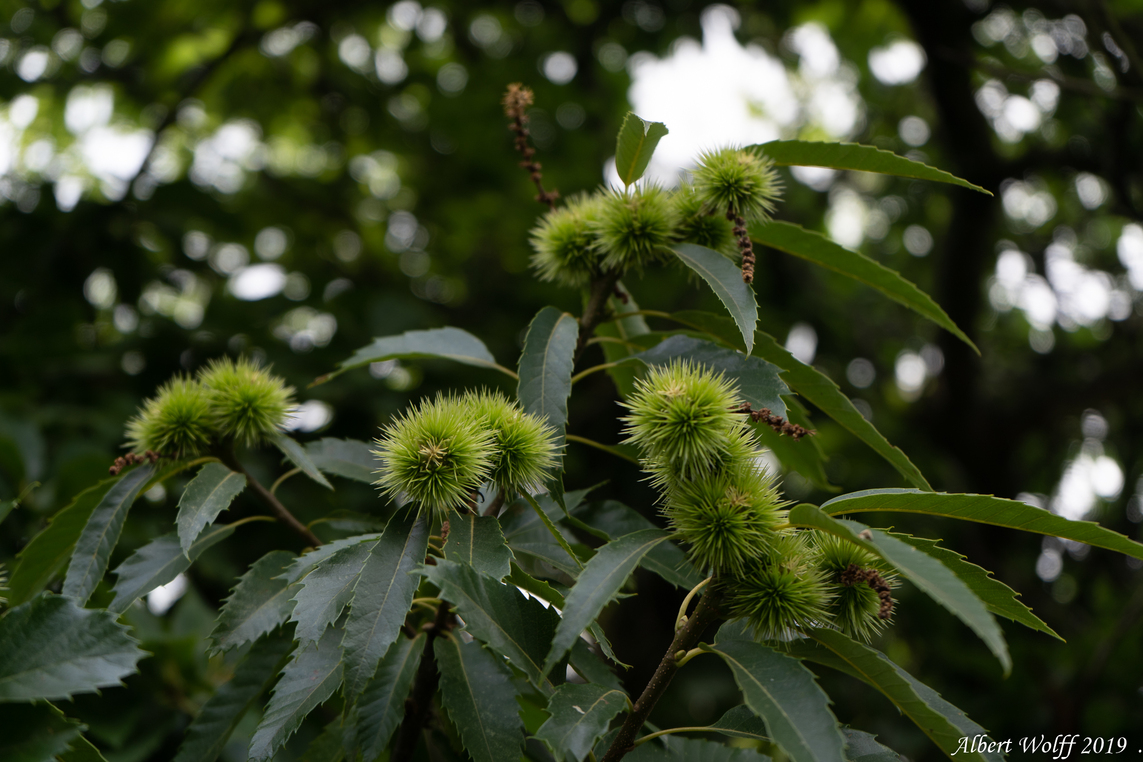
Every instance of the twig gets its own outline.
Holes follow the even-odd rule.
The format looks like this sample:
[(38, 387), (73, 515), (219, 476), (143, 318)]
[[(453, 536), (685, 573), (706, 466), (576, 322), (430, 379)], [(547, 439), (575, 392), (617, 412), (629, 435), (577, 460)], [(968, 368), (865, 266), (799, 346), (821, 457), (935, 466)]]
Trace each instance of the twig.
[(432, 700), (439, 684), (439, 674), (435, 660), (433, 650), (435, 639), (451, 627), (450, 614), (450, 604), (446, 601), (441, 601), (433, 622), (426, 626), (428, 635), (415, 679), (412, 692), (406, 703), (406, 710), (390, 760), (394, 762), (407, 762), (412, 759), (419, 739), (421, 729), (428, 718)]
[(515, 135), (515, 147), (524, 158), (519, 164), (528, 171), (538, 191), (536, 200), (549, 206), (554, 212), (559, 194), (557, 190), (546, 191), (543, 186), (541, 169), (542, 165), (534, 160), (535, 150), (529, 143), (528, 138), (530, 133), (527, 127), (528, 118), (526, 112), (533, 102), (533, 92), (519, 83), (511, 83), (502, 100), (506, 115), (512, 120), (509, 126)]
[(799, 425), (791, 423), (780, 416), (774, 415), (767, 407), (754, 411), (749, 402), (744, 402), (733, 411), (748, 414), (754, 422), (764, 422), (779, 434), (786, 435), (796, 440), (806, 436), (810, 436), (816, 433)]
[(502, 508), (506, 498), (505, 491), (502, 489), (498, 489), (497, 494), (485, 510), (483, 516), (497, 516)]
[(580, 326), (578, 342), (573, 358), (573, 366), (578, 362), (587, 345), (588, 340), (592, 338), (595, 328), (609, 316), (607, 309), (607, 300), (612, 295), (621, 274), (617, 269), (594, 277), (591, 283), (588, 301), (583, 313), (579, 320)]
[(324, 544), (312, 531), (303, 524), (267, 489), (240, 463), (231, 451), (223, 450), (218, 453), (219, 460), (230, 469), (244, 475), (248, 483), (255, 493), (271, 510), (277, 519), (286, 525), (305, 540), (311, 546), (320, 546)]
[(678, 630), (653, 676), (627, 716), (621, 728), (601, 762), (616, 762), (634, 748), (635, 736), (642, 727), (650, 713), (669, 685), (679, 667), (676, 656), (680, 651), (687, 652), (694, 648), (708, 626), (718, 618), (722, 594), (718, 587), (712, 587), (701, 599), (693, 615), (682, 628)]

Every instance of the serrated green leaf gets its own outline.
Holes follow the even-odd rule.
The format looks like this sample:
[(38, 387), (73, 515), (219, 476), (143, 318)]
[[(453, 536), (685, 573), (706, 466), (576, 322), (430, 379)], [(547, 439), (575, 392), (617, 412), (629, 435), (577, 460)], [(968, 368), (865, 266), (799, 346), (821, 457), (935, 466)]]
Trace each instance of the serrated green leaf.
[(744, 705), (740, 705), (729, 710), (717, 721), (708, 727), (708, 729), (728, 736), (746, 738), (754, 740), (769, 740), (764, 722), (748, 707)]
[(953, 550), (939, 546), (937, 541), (905, 534), (888, 532), (889, 536), (896, 538), (936, 558), (958, 576), (981, 600), (990, 612), (1052, 636), (1063, 642), (1064, 640), (1045, 623), (1033, 614), (1031, 609), (1018, 600), (1019, 594), (999, 580), (993, 577), (990, 572), (968, 561), (965, 557)]
[(807, 230), (796, 224), (776, 220), (750, 225), (750, 237), (756, 242), (815, 263), (865, 284), (940, 326), (957, 337), (979, 354), (975, 345), (930, 296), (892, 270), (864, 255), (841, 246), (820, 233)]
[[(301, 579), (292, 600), (296, 603), (290, 620), (297, 622), (296, 636), (302, 643), (303, 649), (309, 643), (319, 640), (353, 597), (354, 589), (373, 548), (380, 539), (376, 536), (352, 538), (354, 542), (344, 545), (325, 558), (320, 560)], [(294, 562), (295, 567), (307, 556), (303, 556)]]
[(625, 762), (770, 762), (770, 757), (752, 749), (730, 747), (717, 742), (699, 739), (668, 736), (641, 744), (624, 757)]
[(1000, 628), (983, 603), (967, 585), (939, 560), (877, 529), (872, 529), (860, 523), (832, 517), (816, 506), (801, 504), (791, 509), (788, 519), (791, 525), (819, 529), (857, 544), (891, 564), (919, 589), (960, 619), (981, 638), (1001, 663), (1006, 676), (1011, 671), (1011, 660)]
[(907, 481), (924, 490), (932, 489), (919, 470), (900, 449), (890, 444), (880, 432), (859, 412), (831, 379), (811, 366), (803, 364), (787, 351), (771, 336), (760, 331), (757, 335), (755, 354), (776, 365), (783, 370), (782, 379), (796, 392), (872, 448), (896, 469)]
[(376, 760), (387, 746), (392, 735), (404, 717), (406, 698), (409, 694), (421, 661), (425, 638), (424, 634), (419, 634), (415, 639), (400, 637), (393, 643), (380, 663), (374, 676), (362, 693), (357, 705), (358, 713), (356, 744), (363, 754), (365, 760)]
[(210, 637), (213, 652), (222, 652), (254, 641), (289, 619), (294, 606), (288, 581), (280, 577), (295, 559), (294, 553), (282, 550), (276, 550), (268, 553), (254, 563), (240, 579), (222, 606)]
[[(64, 753), (56, 757), (57, 762), (107, 762), (106, 758), (99, 751), (87, 738), (80, 736), (73, 741), (70, 748)], [(0, 757), (0, 758), (9, 759), (6, 757)]]
[(483, 648), (477, 640), (463, 645), (458, 637), (438, 637), (434, 644), (434, 654), (440, 671), (441, 699), (462, 739), (464, 747), (475, 762), (503, 762), (517, 759), (522, 752), (524, 733), (514, 687), (507, 667), (498, 656)]
[(365, 542), (380, 538), (380, 532), (352, 536), (333, 541), (317, 547), (306, 550), (302, 555), (297, 557), (282, 576), (291, 584), (299, 581), (315, 568), (343, 549)]
[(666, 533), (656, 529), (644, 529), (618, 538), (600, 547), (582, 571), (566, 598), (566, 604), (550, 649), (544, 661), (543, 669), (545, 674), (564, 656), (579, 636), (595, 619), (603, 608), (617, 593), (638, 564), (651, 549), (668, 538)]
[(18, 562), (14, 567), (9, 582), (8, 598), (11, 605), (18, 605), (29, 600), (51, 582), (71, 554), (77, 540), (95, 509), (109, 490), (123, 477), (117, 477), (104, 480), (78, 494), (70, 504), (55, 514), (46, 528), (34, 537), (17, 556)]
[(555, 611), (523, 595), (512, 585), (506, 585), (467, 566), (447, 561), (439, 561), (436, 565), (425, 569), (429, 580), (441, 590), (441, 597), (453, 605), (464, 622), (467, 631), (518, 667), (537, 688), (547, 692), (553, 689), (551, 682), (545, 679), (544, 656), (551, 644), (559, 618)]
[(106, 611), (81, 609), (72, 598), (43, 593), (32, 600), (8, 611), (0, 621), (0, 702), (11, 702), (66, 699), (74, 694), (93, 692), (100, 688), (120, 685), (120, 678), (136, 672), (135, 665), (145, 655), (126, 627), (116, 622), (115, 616)]
[(816, 142), (792, 140), (780, 140), (752, 146), (748, 150), (759, 151), (779, 166), (815, 166), (841, 170), (863, 171), (952, 184), (980, 192), (992, 196), (990, 192), (949, 173), (872, 146), (850, 143)]
[(565, 683), (559, 687), (550, 699), (546, 710), (552, 715), (538, 730), (535, 735), (551, 749), (557, 761), (571, 760), (581, 762), (598, 740), (607, 730), (612, 719), (627, 706), (628, 700), (625, 693), (598, 685)]
[(293, 638), (286, 632), (280, 631), (259, 639), (237, 665), (230, 680), (218, 687), (214, 694), (207, 700), (187, 729), (184, 739), (173, 762), (215, 762), (235, 728), (249, 709), (277, 678), (280, 669), (284, 666), (293, 646)]
[(118, 541), (129, 509), (154, 472), (152, 465), (141, 465), (125, 475), (108, 490), (95, 508), (78, 538), (72, 553), (62, 590), (64, 595), (75, 599), (81, 606), (85, 604), (106, 571), (111, 553)]
[[(600, 342), (607, 363), (617, 363), (635, 352), (640, 351), (640, 347), (631, 345), (631, 339), (651, 332), (642, 314), (632, 314), (640, 311), (639, 306), (620, 281), (616, 286), (617, 291), (626, 295), (626, 302), (614, 296), (609, 297), (608, 305), (614, 315), (614, 319), (600, 324), (595, 328), (595, 336), (606, 340)], [(634, 381), (638, 372), (631, 366), (624, 363), (607, 369), (622, 397), (628, 397), (634, 390)]]
[(567, 414), (567, 400), (570, 394), (573, 359), (579, 333), (579, 325), (573, 315), (549, 306), (540, 310), (530, 323), (519, 363), (519, 380), (517, 394), (524, 411), (545, 420), (556, 432), (555, 443), (563, 446)]
[(378, 663), (398, 636), (421, 579), (419, 571), (425, 559), (429, 532), (427, 513), (422, 511), (415, 515), (399, 513), (391, 519), (380, 539), (370, 546), (369, 555), (362, 568), (354, 591), (342, 646), (345, 656), (345, 696), (351, 704), (375, 673)]
[(180, 500), (177, 519), (178, 537), (185, 554), (205, 527), (213, 523), (221, 511), (226, 510), (234, 499), (246, 487), (246, 477), (231, 470), (219, 462), (205, 464), (186, 487)]
[(723, 255), (711, 249), (693, 244), (682, 243), (673, 245), (672, 249), (681, 261), (702, 277), (722, 302), (740, 330), (748, 355), (752, 352), (758, 316), (754, 293), (750, 286), (743, 282), (741, 269)]
[[(656, 528), (652, 523), (633, 509), (615, 500), (581, 505), (573, 512), (572, 516), (582, 522), (583, 527), (606, 541), (640, 530)], [(656, 546), (646, 554), (641, 563), (643, 567), (655, 573), (670, 583), (687, 590), (693, 589), (704, 578), (687, 558), (685, 553), (671, 540)]]
[(490, 515), (482, 517), (469, 514), (460, 514), (450, 519), (450, 528), (448, 538), (443, 550), (446, 559), (467, 565), (498, 580), (502, 579), (510, 572), (510, 565), (513, 558), (511, 550), (507, 546), (498, 520)]
[(841, 759), (844, 743), (835, 718), (829, 708), (829, 699), (818, 685), (813, 675), (801, 662), (760, 643), (719, 637), (713, 649), (729, 666), (749, 708), (763, 719), (771, 739), (783, 748), (794, 762), (821, 762)]
[(842, 733), (846, 742), (846, 759), (850, 762), (907, 762), (907, 760), (899, 754), (879, 743), (874, 735), (847, 727), (842, 727)]
[(1143, 559), (1143, 545), (1094, 522), (1070, 520), (1019, 501), (1005, 499), (987, 495), (936, 493), (905, 489), (879, 489), (857, 492), (835, 498), (820, 506), (828, 513), (836, 514), (878, 511), (917, 513), (958, 519), (1069, 539)]
[(663, 123), (643, 120), (632, 112), (627, 112), (617, 137), (616, 156), (616, 169), (621, 180), (628, 186), (640, 179), (648, 166), (658, 142), (670, 132)]
[(326, 725), (321, 734), (310, 743), (302, 757), (300, 762), (341, 762), (346, 758), (345, 738), (347, 731), (344, 717), (338, 717)]
[[(609, 666), (581, 637), (574, 643), (569, 655), (569, 663), (577, 674), (590, 683), (600, 685), (617, 690), (623, 690), (622, 683)], [(600, 643), (606, 642), (597, 638)]]
[(375, 472), (380, 466), (370, 444), (361, 440), (340, 439), (327, 437), (306, 444), (305, 449), (312, 461), (321, 471), (368, 484), (372, 484), (377, 478)]
[(757, 357), (745, 356), (739, 352), (719, 346), (711, 342), (684, 335), (673, 335), (650, 349), (632, 356), (631, 360), (638, 360), (650, 366), (667, 364), (676, 359), (687, 359), (721, 373), (737, 385), (739, 398), (750, 403), (753, 409), (767, 408), (775, 415), (786, 416), (786, 406), (780, 396), (791, 391), (780, 377), (781, 369), (778, 365)]
[(342, 682), (342, 653), (339, 646), (343, 633), (338, 628), (328, 628), (318, 643), (317, 648), (298, 648), (294, 659), (285, 666), (275, 687), (262, 719), (255, 731), (251, 741), (248, 755), (251, 760), (270, 760), (311, 711), (330, 697)]
[(953, 760), (969, 759), (973, 762), (1001, 762), (1002, 755), (962, 752), (953, 757), (962, 738), (986, 734), (986, 730), (970, 720), (961, 711), (910, 675), (877, 650), (859, 643), (837, 631), (820, 629), (808, 632), (818, 646), (800, 640), (788, 644), (793, 655), (817, 662), (852, 675), (866, 682), (881, 692), (908, 717)]
[(335, 509), (327, 513), (319, 519), (311, 521), (308, 525), (311, 529), (316, 526), (323, 525), (337, 531), (357, 535), (367, 533), (376, 533), (383, 530), (386, 523), (384, 519), (378, 516), (344, 509)]
[[(578, 575), (579, 569), (553, 537), (532, 507), (521, 498), (510, 505), (500, 519), (506, 543), (522, 566), (528, 566), (527, 562), (543, 562), (573, 579)], [(565, 515), (560, 506), (548, 495), (537, 495), (535, 499), (552, 522), (557, 522)], [(542, 576), (552, 576), (550, 571), (545, 573), (543, 569), (528, 569), (534, 574), (538, 573)]]
[(65, 717), (59, 709), (48, 703), (34, 704), (19, 704), (3, 708), (3, 720), (4, 732), (0, 734), (0, 758), (6, 762), (49, 762), (67, 750), (69, 746), (79, 739), (85, 726), (77, 721)]
[(331, 490), (334, 488), (321, 472), (308, 453), (300, 444), (283, 432), (277, 432), (268, 438), (286, 457), (294, 466), (298, 468), (315, 482)]
[(113, 590), (115, 596), (107, 610), (120, 615), (133, 603), (147, 593), (174, 580), (177, 575), (187, 570), (203, 551), (231, 535), (235, 528), (231, 525), (221, 525), (212, 527), (201, 534), (185, 553), (180, 544), (180, 538), (174, 533), (161, 536), (140, 548), (112, 572), (118, 576)]
[(346, 371), (366, 366), (372, 363), (395, 359), (445, 359), (473, 366), (495, 369), (512, 376), (516, 375), (497, 363), (483, 342), (468, 332), (454, 327), (444, 327), (435, 329), (408, 331), (400, 335), (377, 338), (370, 344), (358, 350), (349, 358), (339, 364), (338, 369), (315, 380), (314, 384), (324, 383)]

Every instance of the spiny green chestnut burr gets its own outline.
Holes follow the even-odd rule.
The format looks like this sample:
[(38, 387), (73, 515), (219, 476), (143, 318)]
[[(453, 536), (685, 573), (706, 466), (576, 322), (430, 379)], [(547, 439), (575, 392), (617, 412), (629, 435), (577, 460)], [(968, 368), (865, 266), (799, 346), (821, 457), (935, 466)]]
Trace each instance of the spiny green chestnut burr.
[(281, 430), (289, 413), (296, 407), (293, 397), (293, 388), (286, 386), (283, 380), (247, 357), (234, 361), (225, 357), (210, 362), (198, 375), (199, 382), (206, 391), (210, 402), (212, 419), (216, 434), (221, 438), (252, 446)]
[(467, 393), (460, 402), (468, 409), (473, 420), (481, 422), (491, 435), (492, 444), (489, 479), (507, 494), (514, 494), (545, 483), (556, 461), (553, 429), (536, 416), (522, 411), (517, 403), (511, 402), (502, 394), (484, 391), (477, 393)]
[(754, 629), (757, 637), (765, 640), (784, 639), (805, 628), (825, 626), (830, 623), (829, 608), (833, 592), (823, 571), (814, 564), (811, 550), (798, 531), (777, 536), (771, 544), (766, 558), (749, 564), (742, 574), (728, 577), (726, 581), (730, 612), (735, 617), (745, 618)]
[(746, 219), (767, 219), (781, 195), (780, 181), (771, 161), (748, 150), (727, 148), (716, 151), (700, 155), (699, 165), (692, 175), (695, 191), (707, 209), (724, 214), (729, 211)]
[(602, 265), (608, 269), (625, 270), (631, 267), (647, 265), (657, 260), (670, 242), (675, 223), (675, 212), (667, 193), (656, 185), (622, 190), (613, 190), (607, 193), (600, 206), (599, 217), (592, 225), (603, 257)]
[(406, 495), (432, 511), (442, 514), (466, 506), (477, 489), (488, 479), (492, 463), (492, 435), (483, 425), (483, 421), (472, 417), (471, 410), (455, 398), (439, 396), (433, 401), (423, 400), (418, 407), (404, 413), (384, 429), (374, 452), (381, 462), (377, 484), (389, 496)]
[(139, 413), (128, 422), (126, 429), (129, 447), (136, 453), (150, 451), (174, 457), (196, 456), (209, 445), (213, 431), (213, 417), (209, 394), (196, 380), (177, 376), (160, 387), (156, 396), (145, 401)]
[(891, 566), (881, 558), (846, 540), (823, 532), (813, 531), (816, 561), (830, 582), (834, 597), (831, 607), (833, 621), (842, 632), (863, 642), (868, 642), (885, 628), (892, 610), (891, 603), (886, 607), (881, 595), (865, 579), (872, 571), (885, 587), (886, 593), (897, 585), (897, 578)]
[(530, 261), (542, 281), (553, 281), (563, 286), (574, 287), (586, 285), (598, 270), (600, 257), (598, 243), (592, 225), (598, 221), (603, 200), (601, 195), (584, 195), (571, 196), (564, 206), (548, 212), (531, 233), (530, 239), (534, 252)]
[(686, 360), (675, 360), (664, 366), (656, 366), (642, 379), (637, 382), (635, 391), (624, 405), (631, 411), (622, 419), (626, 424), (627, 441), (639, 447), (648, 459), (661, 461), (685, 478), (709, 471), (726, 448), (732, 431), (744, 424), (733, 410), (739, 404), (734, 385), (721, 374), (716, 374)]
[(672, 237), (674, 241), (690, 243), (706, 247), (733, 258), (738, 251), (733, 232), (733, 223), (725, 217), (725, 209), (720, 213), (706, 207), (702, 199), (695, 189), (693, 183), (683, 183), (672, 196), (672, 203), (675, 209), (676, 226)]
[(705, 464), (691, 464), (685, 467), (678, 461), (660, 457), (647, 457), (642, 460), (643, 470), (649, 475), (647, 481), (656, 489), (668, 496), (675, 487), (687, 481), (699, 480), (714, 476), (726, 471), (731, 471), (746, 467), (753, 467), (759, 454), (757, 444), (753, 433), (747, 424), (743, 421), (734, 423), (727, 431), (725, 441), (721, 448), (715, 452), (711, 461)]
[(680, 482), (670, 491), (664, 511), (669, 522), (687, 544), (692, 559), (698, 567), (718, 576), (727, 573), (742, 574), (748, 563), (765, 558), (775, 537), (775, 530), (785, 514), (783, 502), (770, 476), (749, 461), (734, 468), (717, 472), (704, 478)]

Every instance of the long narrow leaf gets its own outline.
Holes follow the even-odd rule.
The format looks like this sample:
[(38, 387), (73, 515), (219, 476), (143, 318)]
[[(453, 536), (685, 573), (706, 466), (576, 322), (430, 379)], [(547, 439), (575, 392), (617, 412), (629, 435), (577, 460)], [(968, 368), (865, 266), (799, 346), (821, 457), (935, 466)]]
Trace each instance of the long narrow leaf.
[(562, 445), (567, 417), (567, 400), (570, 394), (573, 359), (579, 333), (579, 326), (574, 316), (549, 306), (540, 310), (529, 325), (519, 363), (518, 396), (524, 411), (545, 420), (556, 432), (555, 444)]
[(152, 465), (140, 465), (111, 487), (96, 507), (76, 542), (65, 578), (62, 591), (64, 595), (75, 599), (79, 605), (85, 604), (106, 571), (111, 553), (118, 541), (129, 509), (154, 472)]
[(269, 439), (281, 451), (292, 464), (298, 468), (314, 481), (330, 490), (334, 489), (305, 449), (293, 439), (283, 432), (277, 432)]
[(335, 622), (351, 599), (363, 568), (368, 560), (372, 549), (378, 542), (377, 536), (370, 536), (343, 547), (318, 564), (302, 578), (293, 599), (296, 603), (291, 619), (297, 623), (296, 634), (303, 645), (320, 639), (329, 626)]
[(857, 544), (891, 564), (922, 591), (960, 619), (981, 638), (1001, 663), (1006, 676), (1011, 671), (1011, 660), (1000, 628), (979, 597), (947, 567), (935, 558), (877, 529), (872, 529), (856, 522), (833, 518), (816, 506), (801, 504), (790, 510), (789, 521), (792, 525), (819, 529)]
[(875, 147), (849, 143), (816, 142), (792, 140), (781, 140), (749, 147), (764, 154), (778, 166), (815, 166), (843, 170), (864, 171), (952, 184), (990, 195), (989, 191), (946, 172)]
[(747, 706), (764, 720), (770, 737), (786, 751), (794, 762), (830, 762), (841, 759), (844, 743), (835, 718), (829, 708), (829, 699), (818, 685), (812, 673), (797, 660), (760, 643), (719, 637), (713, 649), (729, 666), (744, 696)]
[(584, 568), (573, 587), (566, 597), (566, 606), (543, 666), (545, 674), (564, 656), (579, 636), (595, 619), (606, 604), (613, 598), (642, 559), (651, 549), (668, 538), (667, 534), (656, 528), (637, 531), (614, 540), (601, 547)]
[(524, 741), (524, 728), (519, 716), (519, 706), (508, 669), (500, 658), (483, 648), (477, 640), (464, 644), (456, 637), (441, 637), (434, 642), (434, 653), (440, 670), (442, 701), (474, 762), (502, 762), (519, 759)]
[(535, 736), (548, 745), (558, 762), (569, 760), (580, 762), (594, 746), (596, 742), (606, 731), (610, 722), (628, 704), (625, 693), (598, 685), (565, 683), (561, 685), (549, 701), (547, 711), (552, 715), (536, 732)]
[[(652, 523), (630, 507), (616, 501), (608, 501), (581, 505), (571, 515), (582, 523), (583, 528), (594, 533), (606, 541), (640, 530), (656, 528)], [(703, 577), (687, 558), (685, 553), (671, 540), (656, 546), (647, 553), (642, 562), (643, 567), (657, 574), (665, 580), (685, 590), (690, 590), (702, 581)]]
[(370, 443), (358, 440), (327, 438), (307, 443), (304, 448), (312, 461), (321, 471), (368, 484), (372, 484), (377, 479), (376, 472), (380, 465)]
[(368, 558), (362, 568), (354, 593), (342, 643), (345, 654), (345, 673), (346, 697), (351, 702), (356, 699), (376, 670), (378, 663), (398, 636), (421, 578), (418, 572), (424, 561), (428, 543), (429, 527), (425, 511), (415, 516), (395, 515), (379, 540), (371, 546)]
[(189, 550), (205, 527), (213, 523), (221, 511), (226, 510), (234, 499), (246, 487), (246, 477), (231, 470), (220, 463), (213, 462), (205, 465), (185, 488), (179, 503), (179, 510), (176, 522), (180, 547), (189, 558)]
[(153, 590), (174, 580), (177, 575), (187, 570), (203, 551), (230, 536), (236, 529), (230, 525), (214, 526), (205, 532), (184, 552), (178, 536), (174, 533), (161, 536), (140, 548), (112, 572), (117, 575), (117, 581), (113, 589), (115, 596), (107, 609), (117, 614), (122, 613), (139, 598)]
[(941, 516), (1064, 538), (1123, 553), (1138, 559), (1143, 559), (1143, 545), (1094, 522), (1070, 520), (1019, 501), (1005, 499), (987, 495), (936, 493), (905, 489), (879, 489), (857, 492), (835, 498), (820, 506), (829, 514), (844, 514), (874, 511), (903, 512)]
[(295, 559), (294, 553), (282, 550), (270, 552), (254, 563), (240, 579), (230, 595), (223, 604), (210, 637), (213, 651), (220, 652), (252, 642), (289, 619), (294, 605), (288, 581), (280, 577)]
[(408, 331), (400, 335), (377, 338), (370, 344), (358, 350), (348, 359), (340, 363), (337, 370), (316, 379), (314, 384), (324, 383), (346, 371), (393, 359), (446, 359), (472, 366), (495, 369), (512, 376), (516, 375), (498, 364), (483, 342), (468, 332), (454, 327), (444, 327), (435, 329)]
[(952, 333), (979, 353), (975, 345), (930, 296), (892, 270), (862, 254), (845, 248), (825, 236), (789, 222), (771, 221), (750, 226), (750, 237), (757, 242), (815, 263), (870, 286)]
[(425, 636), (421, 634), (412, 639), (400, 637), (391, 646), (379, 665), (375, 674), (364, 690), (358, 702), (358, 721), (355, 742), (367, 761), (377, 759), (384, 750), (405, 713), (405, 701), (411, 688), (421, 660)]
[(443, 549), (446, 559), (467, 565), (498, 580), (503, 579), (510, 571), (510, 566), (513, 556), (505, 541), (500, 524), (495, 517), (464, 514), (453, 517), (450, 521), (450, 529), (447, 541)]
[(702, 277), (716, 294), (740, 329), (748, 356), (752, 352), (758, 316), (754, 292), (742, 279), (742, 272), (736, 265), (720, 253), (699, 245), (682, 243), (674, 245), (672, 249), (680, 260)]

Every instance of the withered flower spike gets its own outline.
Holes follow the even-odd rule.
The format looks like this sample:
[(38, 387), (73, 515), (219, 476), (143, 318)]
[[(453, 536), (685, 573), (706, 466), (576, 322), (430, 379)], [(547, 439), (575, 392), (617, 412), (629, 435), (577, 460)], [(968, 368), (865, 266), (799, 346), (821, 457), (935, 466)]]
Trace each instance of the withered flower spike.
[(884, 621), (892, 616), (893, 604), (890, 587), (877, 571), (873, 569), (862, 569), (856, 564), (851, 564), (840, 575), (840, 583), (849, 587), (863, 582), (878, 594), (880, 601), (880, 608), (877, 616)]
[(798, 440), (805, 436), (810, 436), (816, 433), (799, 425), (791, 423), (782, 417), (772, 414), (768, 408), (763, 408), (755, 412), (749, 402), (743, 402), (734, 412), (748, 414), (753, 422), (764, 422), (779, 434), (789, 436), (795, 440)]
[(556, 201), (559, 197), (558, 191), (554, 189), (550, 191), (544, 189), (542, 182), (541, 164), (533, 159), (536, 150), (528, 143), (529, 132), (527, 128), (527, 108), (533, 104), (534, 100), (533, 92), (519, 83), (511, 83), (501, 101), (504, 107), (505, 113), (511, 120), (509, 127), (515, 135), (514, 147), (524, 157), (520, 164), (529, 174), (538, 191), (536, 200), (549, 206), (552, 211), (556, 208)]

